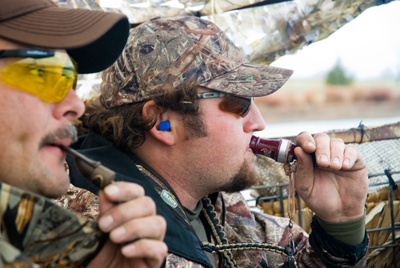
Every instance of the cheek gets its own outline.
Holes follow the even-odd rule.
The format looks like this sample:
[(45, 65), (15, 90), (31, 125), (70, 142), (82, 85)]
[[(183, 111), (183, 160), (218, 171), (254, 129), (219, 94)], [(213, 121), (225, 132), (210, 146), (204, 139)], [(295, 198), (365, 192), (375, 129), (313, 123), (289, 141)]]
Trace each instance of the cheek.
[[(226, 112), (220, 110), (215, 103), (212, 107), (210, 107), (204, 111), (204, 118), (208, 118), (205, 122), (207, 126), (208, 137), (207, 138), (210, 144), (210, 149), (209, 147), (211, 161), (221, 161), (225, 163), (231, 160), (236, 162), (239, 157), (242, 161), (243, 155), (246, 149), (243, 145), (244, 143), (243, 129), (241, 117), (238, 118)], [(209, 102), (205, 102), (205, 104), (209, 104)]]
[[(243, 145), (243, 130), (237, 122), (230, 123), (229, 120), (224, 120), (209, 126), (207, 130), (208, 130), (209, 138), (212, 139), (212, 142), (215, 148), (219, 148), (218, 150), (221, 154), (237, 152), (234, 154), (236, 154), (240, 151), (244, 150)], [(234, 157), (234, 155), (231, 156)]]
[(219, 132), (219, 135), (217, 134), (208, 148), (208, 152), (206, 158), (210, 165), (227, 166), (235, 166), (243, 162), (243, 158), (244, 150), (241, 146), (242, 142), (234, 138), (230, 133), (226, 133), (226, 136)]
[(37, 149), (43, 136), (48, 127), (49, 122), (51, 115), (51, 104), (44, 103), (34, 96), (15, 89), (3, 88), (0, 85), (0, 107), (2, 107), (0, 122), (2, 128), (0, 131), (0, 137), (3, 141), (6, 137), (6, 143), (0, 142), (4, 148), (15, 146), (19, 150), (32, 150)]
[(31, 113), (29, 117), (28, 116), (21, 118), (15, 126), (14, 136), (12, 138), (25, 146), (29, 146), (33, 149), (38, 149), (41, 142), (44, 136), (44, 134), (48, 126), (47, 121), (48, 123), (48, 119), (42, 114), (33, 112), (35, 113)]

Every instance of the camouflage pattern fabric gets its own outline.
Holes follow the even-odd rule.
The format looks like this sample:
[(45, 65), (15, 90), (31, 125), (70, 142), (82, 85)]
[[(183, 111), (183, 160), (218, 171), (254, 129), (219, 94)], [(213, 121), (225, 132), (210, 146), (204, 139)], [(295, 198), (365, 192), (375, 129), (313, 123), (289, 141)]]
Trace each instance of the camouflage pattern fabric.
[[(258, 243), (262, 242), (275, 244), (279, 246), (284, 247), (288, 242), (288, 236), (289, 232), (288, 223), (288, 219), (255, 212), (249, 210), (242, 195), (238, 193), (229, 194), (225, 193), (220, 193), (214, 208), (218, 214), (222, 216), (222, 205), (221, 196), (223, 196), (226, 211), (224, 227), (227, 239), (229, 243)], [(239, 268), (260, 268), (265, 267), (260, 264), (263, 259), (269, 267), (286, 267), (287, 263), (282, 255), (277, 253), (254, 250), (239, 251), (232, 251), (233, 257)], [(295, 256), (298, 267), (308, 267), (313, 268), (326, 267), (316, 255), (308, 242), (308, 234), (303, 231), (301, 227), (295, 224), (293, 228), (294, 239), (296, 247)], [(197, 268), (204, 267), (200, 265), (176, 255), (171, 254), (167, 256), (167, 268), (177, 268), (190, 267)], [(366, 266), (366, 257), (363, 257), (354, 267), (360, 268)], [(218, 267), (218, 256), (214, 253), (215, 267)], [(344, 260), (330, 256), (338, 261)], [(226, 262), (223, 267), (230, 267)], [(213, 236), (211, 243), (215, 243)], [(324, 254), (330, 254), (324, 250)], [(222, 217), (219, 221), (222, 222)]]
[[(224, 200), (226, 213), (224, 221), (220, 218), (221, 222), (225, 222), (224, 228), (228, 243), (269, 243), (284, 247), (288, 242), (289, 231), (287, 218), (277, 217), (261, 213), (254, 212), (249, 209), (243, 196), (239, 193), (228, 194), (221, 191), (215, 205), (215, 209), (220, 217), (222, 216), (222, 205), (221, 196)], [(239, 250), (232, 251), (233, 257), (239, 268), (262, 268), (260, 262), (263, 260), (270, 267), (286, 267), (286, 262), (284, 256), (278, 253), (255, 250)], [(305, 267), (314, 268), (325, 267), (313, 250), (308, 241), (308, 234), (299, 226), (294, 223), (293, 231), (296, 248), (294, 256), (295, 256), (298, 267)], [(204, 268), (199, 264), (171, 253), (166, 256), (166, 268)], [(366, 263), (366, 257), (363, 257), (356, 265), (351, 267), (358, 268), (365, 267)], [(326, 250), (322, 249), (324, 253), (339, 262), (344, 260), (343, 259), (331, 256)], [(218, 267), (219, 256), (214, 254), (215, 267)], [(211, 236), (211, 243), (216, 243), (215, 239)], [(223, 267), (230, 267), (226, 262)], [(342, 266), (346, 268), (352, 266)], [(80, 189), (82, 192), (87, 190)]]
[(102, 74), (103, 81), (101, 87), (103, 105), (110, 108), (121, 105), (150, 99), (151, 97), (163, 95), (166, 91), (179, 89), (186, 80), (196, 80), (200, 86), (215, 90), (242, 96), (263, 96), (273, 93), (283, 85), (291, 75), (293, 71), (285, 69), (263, 65), (247, 63), (244, 55), (233, 43), (214, 23), (194, 16), (189, 17), (155, 18), (142, 24), (131, 31), (130, 36), (124, 50), (118, 60)]
[[(76, 187), (72, 184), (70, 184), (67, 193), (59, 198), (52, 199), (53, 202), (68, 210), (70, 210), (74, 213), (80, 217), (85, 218), (91, 220), (96, 220), (99, 213), (100, 206), (99, 203), (99, 197), (87, 190), (80, 188)], [(68, 163), (65, 160), (64, 164), (65, 170), (68, 175), (70, 174)]]
[(91, 258), (93, 254), (106, 238), (104, 234), (99, 231), (96, 222), (83, 219), (55, 204), (48, 199), (38, 195), (27, 192), (4, 183), (0, 183), (0, 218), (1, 222), (0, 231), (0, 267), (81, 267), (85, 262)]
[(202, 265), (186, 259), (177, 255), (173, 254), (168, 254), (166, 258), (166, 263), (165, 267), (168, 268), (204, 268), (204, 266)]
[(87, 190), (76, 187), (70, 183), (67, 193), (61, 197), (56, 199), (52, 199), (53, 202), (59, 205), (64, 208), (72, 211), (80, 217), (91, 220), (96, 220), (99, 213), (100, 206), (99, 204), (99, 200), (98, 196), (94, 195), (94, 194)]
[[(221, 216), (222, 208), (221, 196), (223, 196), (226, 211), (225, 222), (225, 231), (227, 239), (230, 243), (261, 243), (259, 242), (271, 243), (283, 247), (288, 244), (288, 239), (289, 231), (287, 218), (277, 217), (262, 213), (253, 212), (249, 209), (243, 196), (237, 193), (231, 194), (221, 193), (216, 202), (215, 207), (216, 212)], [(294, 224), (292, 231), (296, 247), (294, 256), (296, 260), (298, 267), (325, 267), (324, 265), (314, 252), (311, 246), (308, 242), (308, 234), (299, 226)], [(252, 250), (246, 251), (232, 251), (233, 257), (239, 267), (263, 267), (259, 264), (263, 258), (269, 267), (285, 267), (286, 263), (284, 256), (276, 253)], [(364, 257), (353, 267), (364, 267), (366, 264), (366, 257)], [(343, 260), (336, 257), (337, 261)], [(325, 251), (325, 254), (330, 254)]]

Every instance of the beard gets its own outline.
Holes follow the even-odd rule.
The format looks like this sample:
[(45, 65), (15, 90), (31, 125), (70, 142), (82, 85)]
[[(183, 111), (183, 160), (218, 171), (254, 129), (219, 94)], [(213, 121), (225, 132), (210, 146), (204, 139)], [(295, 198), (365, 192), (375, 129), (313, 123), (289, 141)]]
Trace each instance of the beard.
[(244, 161), (241, 167), (237, 173), (231, 178), (230, 182), (229, 182), (224, 185), (220, 187), (219, 191), (223, 191), (228, 193), (232, 193), (239, 192), (243, 190), (245, 190), (253, 186), (257, 185), (260, 180), (260, 175), (257, 171), (256, 169), (252, 168), (248, 162)]

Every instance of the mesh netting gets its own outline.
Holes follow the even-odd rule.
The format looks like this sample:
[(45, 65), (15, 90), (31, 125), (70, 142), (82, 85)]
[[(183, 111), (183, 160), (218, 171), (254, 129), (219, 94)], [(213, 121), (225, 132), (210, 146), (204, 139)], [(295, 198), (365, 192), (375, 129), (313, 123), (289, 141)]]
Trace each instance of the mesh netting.
[[(393, 172), (400, 171), (400, 161), (399, 157), (400, 147), (400, 139), (393, 139), (391, 140), (387, 140), (371, 142), (360, 144), (355, 144), (358, 148), (363, 159), (367, 167), (367, 171), (369, 175), (383, 173), (385, 169), (389, 169)], [(370, 184), (378, 183), (383, 182), (388, 182), (388, 178), (384, 175), (380, 176), (374, 176), (369, 179)], [(373, 193), (382, 188), (387, 187), (387, 183), (386, 185), (374, 186), (369, 186), (369, 193)], [(393, 174), (392, 176), (395, 181), (400, 180), (400, 174)]]

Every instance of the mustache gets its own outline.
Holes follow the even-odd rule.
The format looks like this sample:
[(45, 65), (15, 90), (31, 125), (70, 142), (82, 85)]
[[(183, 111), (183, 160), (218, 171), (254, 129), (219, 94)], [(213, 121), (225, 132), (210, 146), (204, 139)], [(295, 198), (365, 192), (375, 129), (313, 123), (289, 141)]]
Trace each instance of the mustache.
[(77, 130), (74, 125), (73, 126), (71, 122), (65, 126), (61, 128), (57, 129), (57, 130), (46, 135), (42, 140), (39, 148), (43, 148), (45, 146), (49, 144), (56, 143), (54, 142), (67, 138), (71, 138), (72, 142), (73, 143), (77, 141)]

